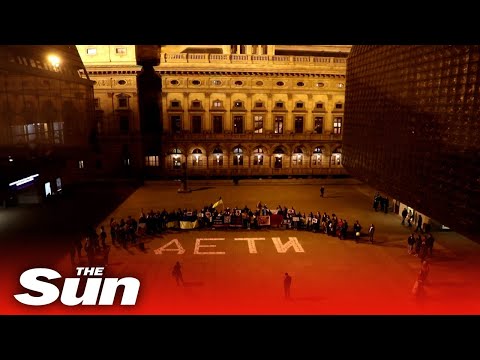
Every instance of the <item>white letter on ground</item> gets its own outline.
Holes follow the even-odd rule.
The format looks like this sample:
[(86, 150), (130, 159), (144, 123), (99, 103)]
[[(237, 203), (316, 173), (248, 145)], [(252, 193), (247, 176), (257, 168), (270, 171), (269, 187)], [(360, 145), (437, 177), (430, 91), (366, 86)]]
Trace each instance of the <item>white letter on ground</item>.
[(305, 252), (301, 245), (298, 241), (296, 237), (289, 237), (289, 241), (284, 244), (283, 245), (279, 237), (272, 237), (272, 241), (273, 241), (278, 253), (286, 253), (287, 249), (291, 247), (296, 251), (294, 252)]
[[(173, 251), (177, 252), (178, 255), (185, 253), (185, 250), (180, 243), (178, 239), (174, 239), (172, 240), (163, 246), (159, 248), (154, 250), (154, 253), (158, 255), (160, 254), (160, 255), (165, 251)], [(170, 249), (167, 249), (167, 247), (174, 243), (174, 245), (175, 243), (177, 248)]]
[(210, 255), (217, 254), (225, 254), (225, 252), (200, 252), (200, 247), (216, 247), (216, 245), (202, 245), (199, 243), (203, 240), (208, 240), (212, 241), (221, 240), (225, 240), (225, 238), (197, 238), (196, 241), (195, 245), (194, 254), (212, 254)]

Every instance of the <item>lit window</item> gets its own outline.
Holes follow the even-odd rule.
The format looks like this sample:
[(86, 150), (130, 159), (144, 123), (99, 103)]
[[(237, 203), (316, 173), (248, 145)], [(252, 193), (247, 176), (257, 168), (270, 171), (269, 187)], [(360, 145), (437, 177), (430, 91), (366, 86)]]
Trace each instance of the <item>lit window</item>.
[(127, 48), (123, 47), (117, 47), (116, 50), (116, 54), (123, 55), (127, 54)]
[(282, 134), (283, 132), (283, 125), (284, 117), (282, 116), (277, 116), (275, 117), (274, 132), (276, 134)]
[(326, 85), (324, 83), (320, 82), (315, 85), (318, 87), (323, 87)]
[(234, 107), (237, 108), (239, 108), (243, 107), (243, 102), (241, 101), (235, 101), (234, 103)]
[(255, 115), (254, 118), (254, 133), (263, 133), (263, 116), (261, 115)]
[(342, 83), (338, 83), (337, 86), (339, 88), (344, 88), (345, 86), (346, 85)]
[(336, 134), (341, 134), (342, 126), (342, 117), (338, 117), (334, 118), (334, 129), (333, 133)]
[(84, 168), (84, 161), (82, 160), (81, 159), (78, 163), (79, 168), (82, 169)]
[(222, 84), (222, 81), (220, 80), (213, 80), (212, 83), (213, 85), (217, 85), (217, 86)]
[(259, 165), (259, 166), (263, 165), (264, 156), (263, 155), (263, 148), (256, 148), (254, 151), (254, 165)]
[(159, 157), (157, 156), (146, 156), (145, 159), (145, 165), (147, 166), (158, 167), (159, 165)]
[(87, 51), (87, 55), (96, 55), (97, 51), (97, 49), (95, 48), (87, 48), (86, 53)]
[(216, 108), (221, 108), (222, 106), (222, 102), (219, 100), (215, 100), (213, 103), (213, 107)]

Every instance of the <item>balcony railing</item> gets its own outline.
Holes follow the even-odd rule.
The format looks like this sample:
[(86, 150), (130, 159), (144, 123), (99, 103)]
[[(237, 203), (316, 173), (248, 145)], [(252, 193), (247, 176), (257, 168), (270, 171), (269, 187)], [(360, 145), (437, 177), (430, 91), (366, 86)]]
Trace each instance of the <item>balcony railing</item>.
[(219, 134), (213, 133), (203, 133), (199, 134), (189, 133), (172, 134), (167, 132), (162, 135), (166, 137), (170, 140), (177, 141), (185, 140), (189, 141), (193, 140), (198, 141), (207, 141), (211, 140), (222, 141), (231, 139), (246, 140), (255, 140), (259, 141), (264, 140), (277, 140), (281, 141), (288, 140), (296, 140), (300, 141), (305, 140), (316, 140), (323, 141), (336, 140), (340, 141), (343, 137), (339, 134), (332, 134), (301, 133), (283, 134), (266, 133), (256, 134), (249, 133), (239, 134), (231, 134), (223, 133)]
[(307, 56), (265, 55), (229, 54), (205, 54), (185, 53), (177, 54), (163, 53), (161, 56), (161, 63), (225, 63), (236, 64), (241, 63), (245, 64), (249, 63), (256, 64), (276, 64), (280, 65), (284, 64), (310, 66), (325, 65), (339, 67), (346, 67), (346, 58), (322, 57)]

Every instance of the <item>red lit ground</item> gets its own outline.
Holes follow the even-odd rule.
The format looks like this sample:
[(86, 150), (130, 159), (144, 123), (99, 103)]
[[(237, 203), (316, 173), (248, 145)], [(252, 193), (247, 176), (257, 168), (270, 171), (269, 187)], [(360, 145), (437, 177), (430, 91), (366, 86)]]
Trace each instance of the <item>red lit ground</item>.
[[(395, 214), (375, 213), (372, 208), (374, 189), (352, 180), (331, 180), (251, 181), (243, 180), (238, 187), (225, 182), (190, 182), (192, 193), (178, 194), (174, 183), (148, 183), (138, 190), (105, 219), (106, 230), (111, 216), (119, 218), (131, 215), (137, 218), (142, 208), (147, 212), (151, 209), (198, 208), (216, 201), (221, 195), (225, 206), (242, 208), (247, 204), (251, 209), (260, 200), (271, 208), (281, 205), (307, 212), (320, 210), (347, 219), (351, 227), (358, 218), (365, 232), (370, 221), (376, 225), (375, 242), (373, 246), (364, 239), (357, 244), (352, 240), (342, 240), (322, 234), (298, 230), (269, 229), (263, 230), (210, 230), (172, 231), (147, 240), (145, 253), (136, 247), (128, 248), (112, 247), (107, 274), (121, 277), (130, 276), (137, 277), (142, 282), (136, 306), (104, 306), (67, 308), (58, 302), (43, 308), (28, 308), (20, 303), (12, 306), (14, 312), (36, 313), (141, 314), (441, 314), (480, 314), (480, 245), (453, 232), (434, 232), (436, 240), (428, 284), (423, 297), (416, 298), (410, 294), (420, 266), (420, 259), (407, 253), (406, 242), (409, 230), (400, 224), (401, 218)], [(285, 253), (278, 253), (271, 237), (279, 237), (283, 243), (295, 236), (305, 252), (295, 252), (292, 247)], [(216, 244), (216, 248), (202, 248), (201, 251), (226, 252), (218, 255), (194, 254), (196, 238), (224, 238), (217, 241), (203, 241), (202, 245)], [(185, 250), (184, 255), (169, 251), (157, 256), (153, 251), (177, 238)], [(183, 265), (184, 286), (177, 286), (170, 270), (177, 260)], [(283, 294), (283, 276), (286, 271), (292, 276), (291, 299), (285, 300)], [(265, 238), (256, 242), (258, 254), (250, 254), (247, 243), (234, 238)], [(70, 257), (66, 255), (55, 268), (63, 274), (70, 274)], [(325, 199), (319, 196), (319, 182), (326, 184)]]

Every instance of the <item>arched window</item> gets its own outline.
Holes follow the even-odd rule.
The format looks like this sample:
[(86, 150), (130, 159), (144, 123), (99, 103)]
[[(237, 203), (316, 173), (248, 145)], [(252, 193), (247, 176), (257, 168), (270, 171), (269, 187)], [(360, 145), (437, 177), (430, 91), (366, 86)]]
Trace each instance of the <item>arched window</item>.
[(192, 165), (195, 166), (200, 166), (202, 165), (202, 161), (201, 157), (202, 155), (202, 151), (199, 149), (197, 148), (192, 151), (193, 158), (192, 156)]
[(341, 166), (341, 155), (342, 149), (339, 147), (332, 152), (331, 159), (331, 165), (334, 166)]
[(316, 147), (313, 152), (312, 159), (312, 166), (320, 167), (322, 163), (323, 152), (323, 148), (319, 147)]
[(254, 151), (254, 165), (263, 165), (264, 157), (264, 151), (262, 147), (256, 147)]
[(214, 158), (213, 165), (216, 166), (223, 166), (223, 152), (220, 147), (216, 147), (213, 151)]
[(233, 160), (233, 165), (238, 166), (243, 166), (243, 151), (241, 147), (237, 146), (238, 147), (235, 147), (233, 151), (234, 155)]
[(293, 152), (292, 159), (292, 166), (301, 166), (303, 163), (303, 151), (301, 147), (296, 147)]
[(279, 169), (283, 167), (283, 156), (285, 153), (285, 152), (281, 146), (279, 146), (275, 148), (273, 152), (275, 157), (274, 156), (275, 160), (274, 167), (275, 168)]
[(176, 148), (174, 148), (170, 153), (170, 154), (172, 161), (172, 168), (175, 169), (181, 169), (182, 165), (181, 164), (181, 155), (182, 153), (180, 149)]

